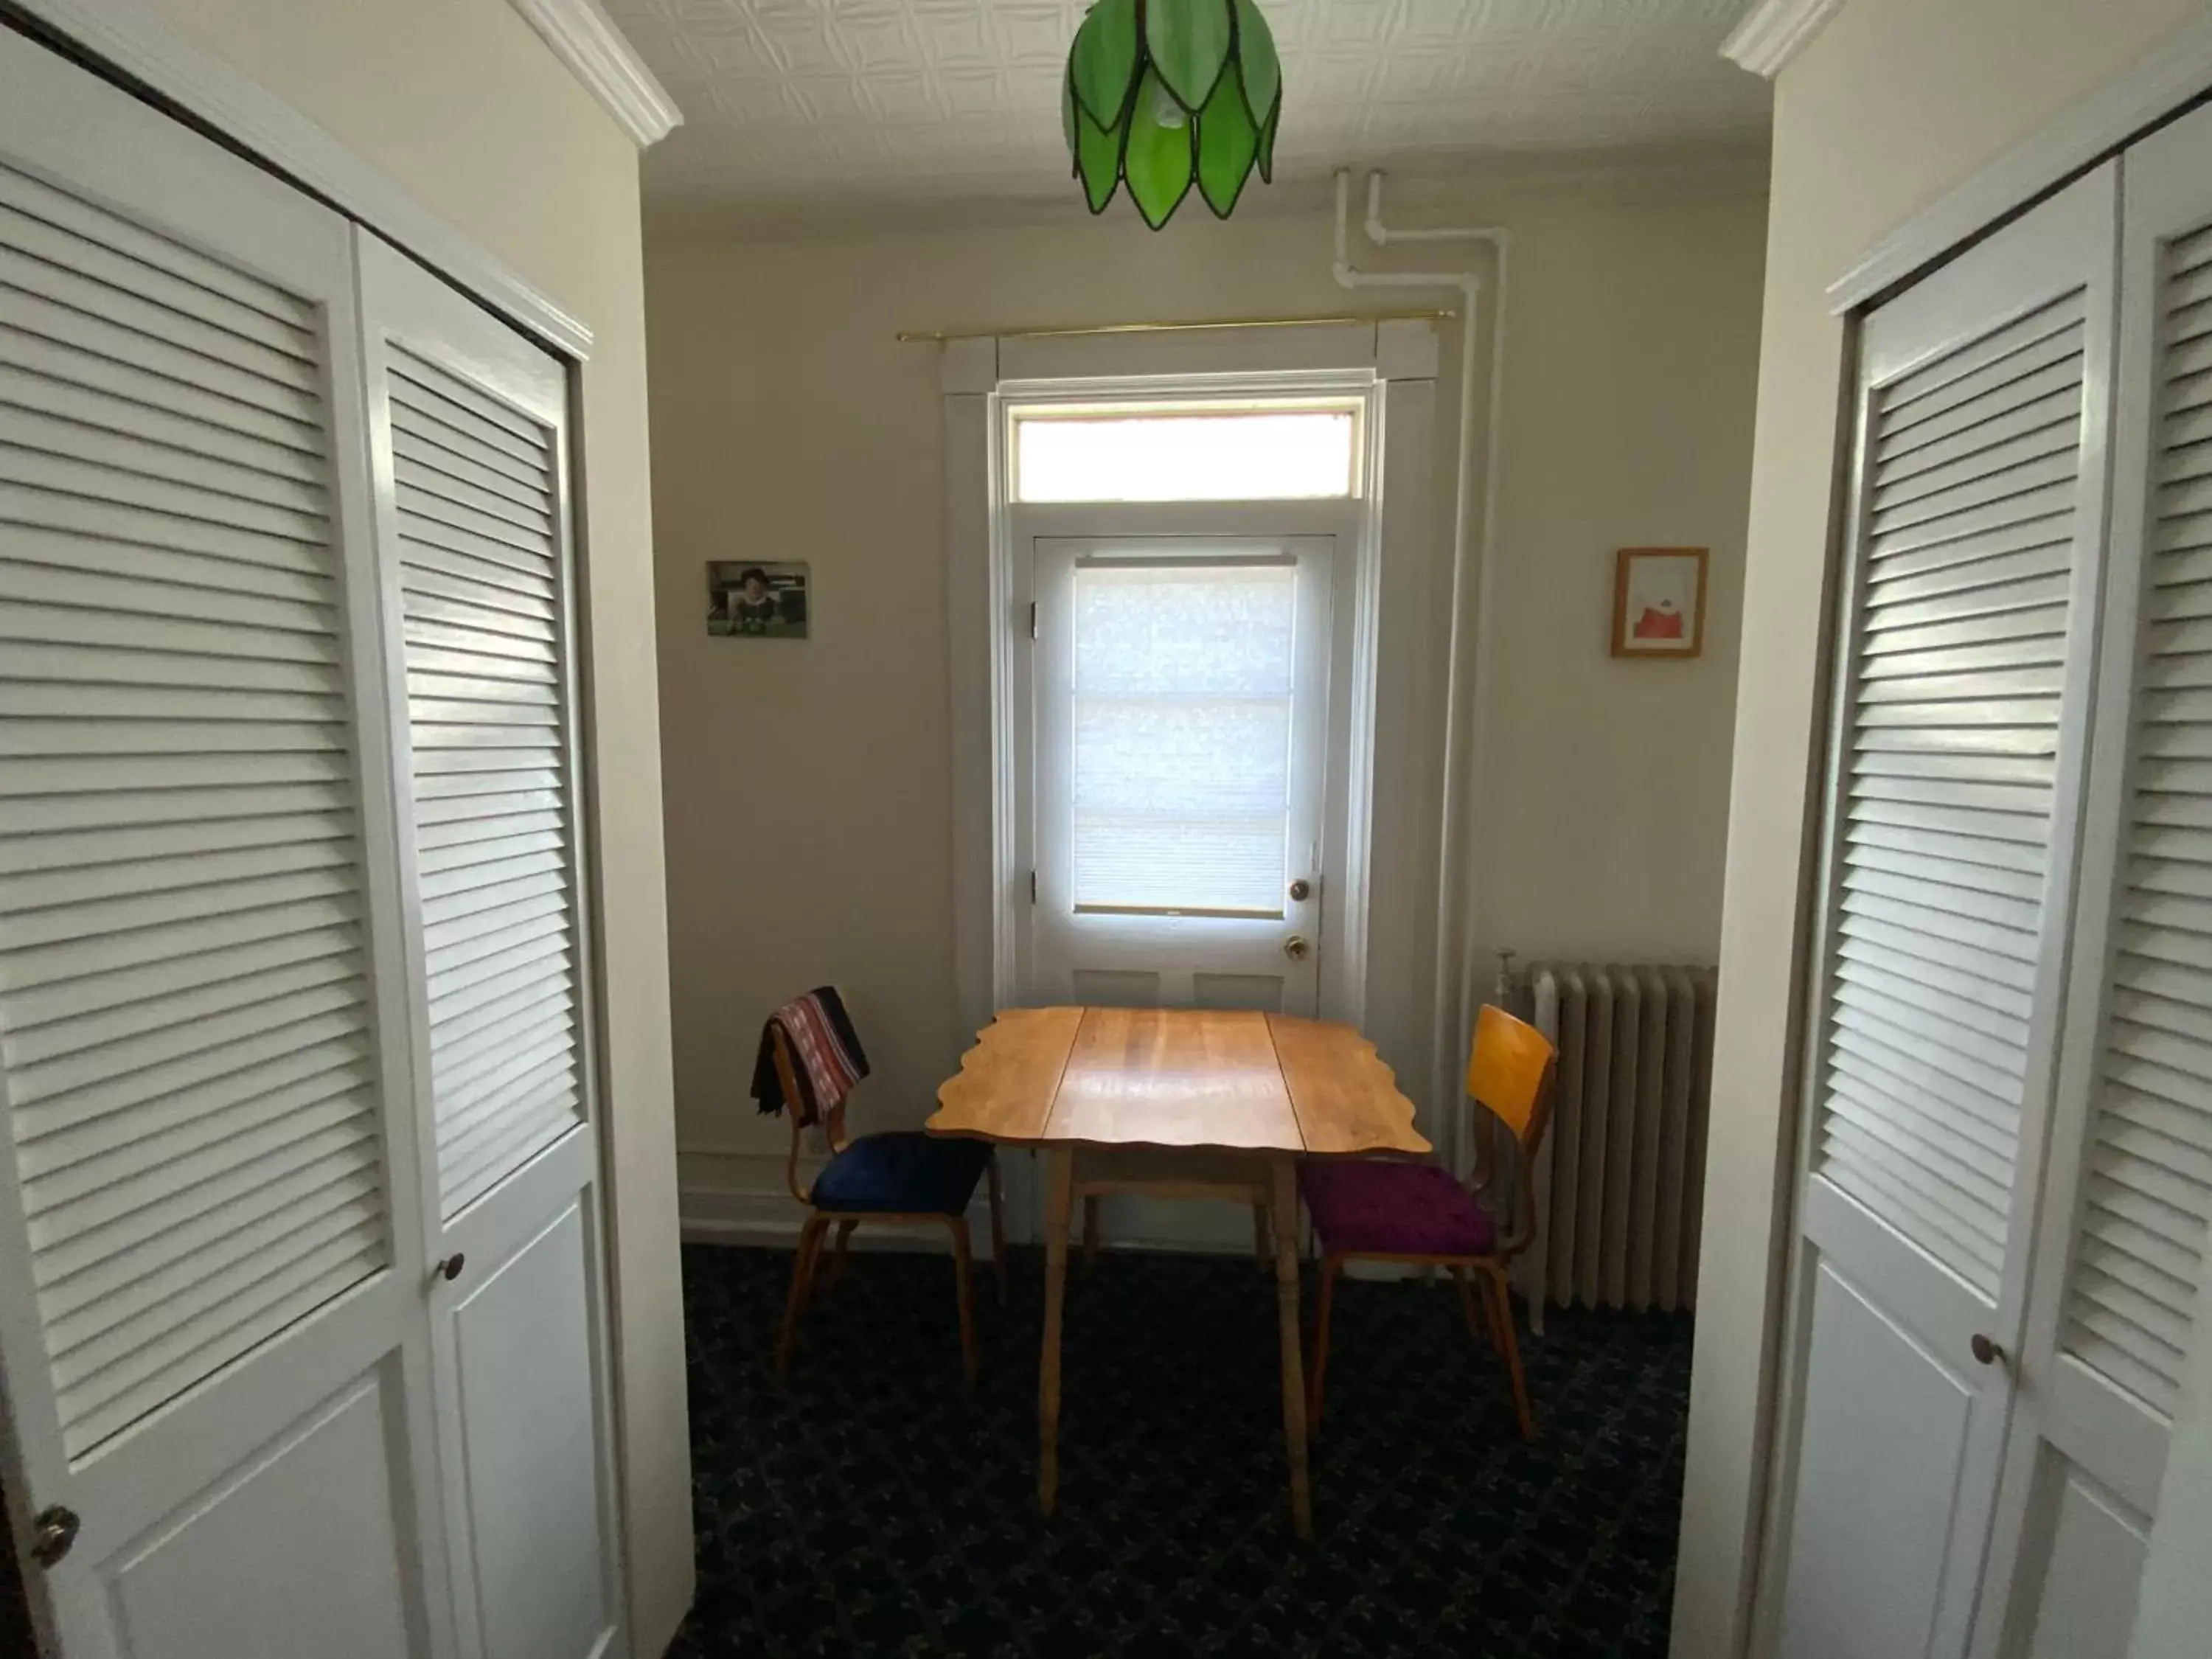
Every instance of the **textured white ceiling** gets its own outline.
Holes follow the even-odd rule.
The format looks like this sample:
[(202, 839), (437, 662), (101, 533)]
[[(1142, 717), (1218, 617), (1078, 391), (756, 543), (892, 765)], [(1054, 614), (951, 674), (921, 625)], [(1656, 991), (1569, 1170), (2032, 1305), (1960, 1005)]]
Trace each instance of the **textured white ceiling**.
[[(605, 0), (611, 14), (683, 109), (687, 122), (646, 158), (646, 189), (657, 201), (721, 201), (753, 206), (864, 204), (928, 198), (1062, 198), (1069, 188), (1059, 106), (1066, 52), (1089, 0)], [(1281, 47), (1286, 82), (1278, 179), (1313, 178), (1340, 165), (1489, 155), (1671, 149), (1752, 142), (1766, 130), (1766, 87), (1720, 58), (1717, 48), (1751, 0), (1261, 0)]]

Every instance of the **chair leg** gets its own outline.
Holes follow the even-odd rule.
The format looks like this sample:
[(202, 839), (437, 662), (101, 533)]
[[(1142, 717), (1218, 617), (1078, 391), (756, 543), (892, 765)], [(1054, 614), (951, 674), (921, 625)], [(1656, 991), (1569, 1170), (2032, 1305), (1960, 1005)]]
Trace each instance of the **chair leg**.
[(978, 1382), (979, 1364), (971, 1282), (970, 1242), (967, 1220), (964, 1215), (949, 1220), (956, 1275), (956, 1282), (964, 1376), (971, 1389)]
[(1255, 1196), (1252, 1206), (1255, 1251), (1259, 1266), (1263, 1273), (1273, 1271), (1274, 1252), (1268, 1208), (1265, 1200)]
[(1003, 1218), (1003, 1204), (1000, 1173), (994, 1150), (988, 1164), (988, 1193), (994, 1263), (1000, 1303), (1003, 1308), (1008, 1302), (1008, 1273)]
[(848, 1219), (837, 1224), (834, 1250), (830, 1271), (823, 1285), (824, 1294), (834, 1292), (841, 1283), (846, 1268), (849, 1241), (859, 1224), (856, 1220)]
[(1334, 1289), (1344, 1258), (1333, 1252), (1323, 1255), (1309, 1389), (1308, 1432), (1318, 1434), (1322, 1424), (1325, 1381), (1329, 1352)]
[(1519, 1424), (1524, 1439), (1534, 1439), (1534, 1425), (1516, 1334), (1514, 1317), (1508, 1285), (1503, 1269), (1487, 1266), (1483, 1271), (1499, 1346), (1507, 1367)]
[(1456, 1285), (1470, 1338), (1487, 1344), (1494, 1353), (1499, 1346), (1494, 1328), (1489, 1317), (1479, 1314), (1468, 1267), (1454, 1263), (1449, 1269)]
[(811, 1291), (814, 1262), (830, 1220), (826, 1216), (811, 1215), (805, 1224), (795, 1255), (791, 1288), (777, 1347), (777, 1366), (780, 1377), (787, 1374), (799, 1317)]
[(1100, 1199), (1096, 1194), (1084, 1198), (1084, 1261), (1086, 1268), (1096, 1267), (1100, 1251)]

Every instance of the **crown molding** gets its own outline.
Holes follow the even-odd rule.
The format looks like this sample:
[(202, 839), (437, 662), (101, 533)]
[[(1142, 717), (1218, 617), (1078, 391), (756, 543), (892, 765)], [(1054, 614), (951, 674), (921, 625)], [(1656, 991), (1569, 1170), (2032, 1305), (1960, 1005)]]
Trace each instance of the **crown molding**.
[(1771, 81), (1840, 8), (1844, 0), (1760, 0), (1721, 46), (1722, 55), (1747, 70)]
[(510, 0), (514, 6), (641, 150), (652, 147), (683, 121), (682, 112), (621, 32), (594, 0)]

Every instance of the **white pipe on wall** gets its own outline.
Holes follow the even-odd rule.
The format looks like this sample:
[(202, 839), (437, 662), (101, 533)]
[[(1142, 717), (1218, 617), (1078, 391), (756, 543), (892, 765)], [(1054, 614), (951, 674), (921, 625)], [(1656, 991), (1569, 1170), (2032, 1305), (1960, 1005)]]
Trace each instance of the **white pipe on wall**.
[[(1463, 295), (1462, 386), (1453, 538), (1449, 640), (1448, 649), (1433, 1020), (1432, 1091), (1447, 1155), (1455, 1170), (1466, 1168), (1466, 1136), (1459, 1079), (1471, 1036), (1474, 988), (1470, 969), (1474, 917), (1471, 872), (1480, 866), (1467, 803), (1476, 797), (1474, 783), (1483, 772), (1492, 615), (1492, 554), (1495, 541), (1504, 384), (1504, 325), (1510, 235), (1503, 227), (1390, 229), (1382, 222), (1384, 174), (1370, 172), (1364, 233), (1372, 244), (1470, 242), (1490, 247), (1495, 263), (1495, 296), (1491, 320), (1492, 355), (1480, 543), (1473, 538), (1473, 428), (1476, 402), (1482, 277), (1479, 271), (1368, 273), (1349, 261), (1350, 172), (1337, 172), (1334, 280), (1346, 289), (1451, 288)], [(1471, 648), (1468, 616), (1471, 597), (1475, 615)]]

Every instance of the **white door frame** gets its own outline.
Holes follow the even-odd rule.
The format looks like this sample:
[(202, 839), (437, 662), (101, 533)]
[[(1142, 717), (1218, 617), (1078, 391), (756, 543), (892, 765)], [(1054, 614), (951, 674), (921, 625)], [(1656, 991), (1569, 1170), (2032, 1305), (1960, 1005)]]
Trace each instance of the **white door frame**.
[[(1376, 721), (1376, 641), (1378, 619), (1382, 528), (1378, 494), (1383, 421), (1381, 383), (1370, 368), (1001, 380), (988, 401), (994, 441), (989, 477), (994, 574), (1012, 603), (1006, 626), (992, 629), (997, 751), (1009, 785), (1011, 821), (994, 831), (993, 1011), (1024, 1000), (1021, 943), (1031, 920), (1028, 881), (1035, 843), (1023, 753), (1032, 724), (1031, 653), (1028, 650), (1029, 545), (1036, 538), (1097, 535), (1103, 517), (1098, 505), (1018, 505), (1012, 501), (1009, 445), (1012, 410), (1054, 404), (1095, 405), (1192, 398), (1358, 398), (1362, 494), (1349, 500), (1114, 504), (1109, 511), (1115, 535), (1322, 535), (1334, 538), (1337, 559), (1349, 562), (1349, 660), (1340, 696), (1332, 687), (1332, 722), (1340, 706), (1349, 720), (1341, 798), (1343, 831), (1323, 838), (1342, 853), (1323, 888), (1328, 946), (1322, 969), (1321, 1017), (1361, 1025), (1365, 1013), (1369, 866)], [(1348, 591), (1340, 572), (1334, 590)]]
[[(1028, 603), (1007, 481), (1007, 409), (1016, 404), (1144, 398), (1326, 396), (1361, 400), (1363, 495), (1351, 502), (1273, 502), (1255, 509), (1279, 531), (1321, 504), (1338, 516), (1338, 557), (1350, 561), (1350, 662), (1340, 707), (1347, 719), (1343, 860), (1321, 1004), (1323, 1016), (1367, 1027), (1369, 1006), (1399, 1006), (1407, 963), (1425, 941), (1404, 939), (1394, 881), (1387, 940), (1376, 940), (1377, 871), (1415, 867), (1403, 837), (1421, 833), (1417, 804), (1384, 823), (1401, 769), (1376, 750), (1376, 732), (1399, 733), (1407, 756), (1419, 755), (1429, 720), (1421, 675), (1389, 673), (1381, 645), (1393, 626), (1417, 628), (1431, 569), (1431, 462), (1437, 338), (1431, 324), (1391, 321), (1258, 331), (950, 341), (945, 350), (948, 587), (953, 705), (955, 977), (963, 1038), (1021, 996), (1017, 940), (1027, 921), (1030, 834), (1014, 743), (1029, 697)], [(1116, 530), (1188, 532), (1193, 503), (1117, 507)], [(1410, 1077), (1426, 1054), (1427, 1032), (1370, 1033)], [(1026, 1160), (1012, 1160), (1016, 1237), (1024, 1235)], [(1050, 508), (1021, 507), (1023, 534), (1047, 533)]]

